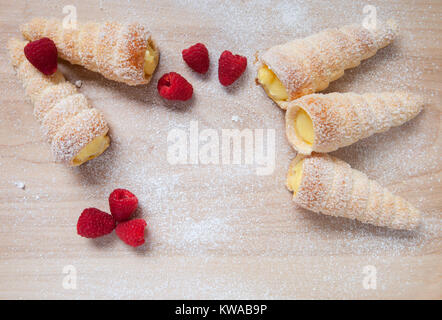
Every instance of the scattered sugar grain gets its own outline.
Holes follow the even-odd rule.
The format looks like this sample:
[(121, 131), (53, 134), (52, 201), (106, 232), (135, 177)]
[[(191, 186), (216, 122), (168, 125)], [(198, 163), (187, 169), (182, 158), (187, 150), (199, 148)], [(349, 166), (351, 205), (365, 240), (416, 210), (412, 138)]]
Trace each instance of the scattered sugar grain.
[(14, 183), (17, 188), (24, 190), (25, 188), (25, 183), (21, 181), (18, 181)]

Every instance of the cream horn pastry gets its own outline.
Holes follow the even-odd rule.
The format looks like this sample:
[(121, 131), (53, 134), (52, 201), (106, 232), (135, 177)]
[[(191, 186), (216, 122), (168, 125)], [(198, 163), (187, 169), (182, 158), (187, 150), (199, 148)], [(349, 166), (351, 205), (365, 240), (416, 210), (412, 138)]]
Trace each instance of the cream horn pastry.
[(372, 56), (380, 49), (392, 42), (397, 32), (396, 24), (392, 21), (382, 24), (378, 23), (377, 28), (369, 29), (357, 24), (344, 26), (338, 29), (327, 29), (319, 33), (272, 47), (263, 53), (260, 57), (260, 66), (257, 77), (257, 82), (261, 84), (268, 96), (276, 102), (282, 109), (286, 109), (287, 102), (308, 94), (314, 93), (323, 90), (328, 87), (329, 83), (341, 77), (346, 69), (358, 66), (361, 61)]
[(101, 112), (91, 107), (85, 96), (77, 91), (76, 87), (66, 80), (60, 71), (56, 71), (53, 75), (47, 76), (36, 69), (26, 58), (24, 54), (24, 48), (27, 42), (15, 39), (11, 39), (8, 44), (11, 60), (19, 78), (23, 83), (26, 93), (34, 105), (34, 115), (40, 123), (43, 132), (50, 143), (55, 160), (77, 166), (102, 154), (109, 147), (110, 140), (107, 135), (109, 128)]
[(293, 200), (297, 205), (315, 212), (333, 216), (355, 219), (365, 223), (397, 229), (405, 229), (409, 230), (417, 227), (420, 221), (420, 212), (401, 197), (394, 195), (375, 181), (370, 179), (363, 173), (350, 167), (346, 162), (325, 154), (315, 154), (308, 156), (299, 154), (291, 163), (288, 171), (287, 182), (288, 189), (293, 192)]
[(76, 29), (64, 28), (62, 21), (55, 19), (36, 18), (21, 26), (21, 31), (26, 39), (33, 41), (45, 37), (51, 38), (56, 45), (59, 56), (73, 64), (81, 65), (88, 69), (101, 74), (106, 78), (131, 85), (147, 84), (151, 79), (159, 60), (159, 52), (155, 43), (150, 34), (142, 25), (136, 23), (102, 22), (104, 23), (90, 22), (79, 24)]
[(289, 103), (286, 115), (286, 135), (291, 145), (299, 152), (307, 155), (314, 151), (323, 153), (333, 151), (376, 133), (383, 132), (394, 126), (398, 126), (415, 117), (422, 109), (424, 105), (424, 99), (420, 96), (409, 92), (397, 91), (395, 92), (369, 93), (364, 94), (348, 93), (313, 94), (304, 96)]

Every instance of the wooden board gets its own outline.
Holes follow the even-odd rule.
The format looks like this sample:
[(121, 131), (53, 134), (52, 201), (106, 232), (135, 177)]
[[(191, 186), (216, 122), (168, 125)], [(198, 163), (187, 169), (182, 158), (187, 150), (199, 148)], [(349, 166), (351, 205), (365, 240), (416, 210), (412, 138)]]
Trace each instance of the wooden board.
[[(221, 2), (175, 1), (72, 1), (80, 21), (113, 19), (123, 21), (139, 21), (148, 25), (161, 50), (160, 66), (149, 86), (131, 87), (110, 81), (81, 67), (61, 61), (59, 67), (70, 81), (83, 80), (81, 90), (105, 115), (111, 127), (112, 146), (103, 156), (79, 168), (69, 168), (53, 162), (21, 85), (9, 63), (5, 43), (9, 37), (21, 37), (18, 25), (36, 16), (64, 17), (60, 1), (0, 1), (0, 84), (2, 89), (0, 107), (0, 298), (326, 298), (442, 298), (441, 219), (441, 147), (440, 118), (442, 98), (441, 86), (442, 42), (442, 1), (374, 1), (379, 19), (395, 18), (401, 27), (401, 35), (393, 44), (331, 84), (327, 91), (358, 92), (404, 89), (422, 93), (428, 101), (423, 113), (405, 125), (375, 136), (333, 153), (422, 209), (424, 223), (416, 232), (402, 232), (373, 227), (352, 221), (318, 215), (295, 207), (284, 184), (288, 163), (295, 155), (284, 137), (284, 115), (253, 82), (255, 74), (254, 55), (270, 46), (319, 31), (324, 28), (363, 21), (365, 1), (225, 1)], [(276, 152), (274, 172), (258, 177), (255, 164), (169, 164), (167, 135), (176, 128), (189, 132), (192, 121), (197, 121), (199, 130), (212, 129), (221, 137), (222, 129), (274, 129)], [(97, 240), (83, 239), (76, 234), (76, 222), (81, 211), (88, 206), (108, 210), (107, 197), (117, 187), (128, 188), (139, 197), (140, 207), (136, 215), (148, 221), (148, 244), (137, 249), (129, 248), (113, 234)], [(156, 84), (161, 74), (177, 71), (194, 84), (194, 99), (186, 103), (168, 103), (157, 95)], [(249, 64), (246, 73), (230, 88), (223, 88), (217, 80), (217, 59), (224, 49), (247, 56)], [(204, 42), (210, 50), (211, 68), (206, 77), (193, 73), (182, 61), (181, 50), (197, 42)], [(376, 289), (366, 289), (364, 279), (376, 269)], [(76, 290), (62, 285), (67, 276), (72, 276), (76, 273)]]

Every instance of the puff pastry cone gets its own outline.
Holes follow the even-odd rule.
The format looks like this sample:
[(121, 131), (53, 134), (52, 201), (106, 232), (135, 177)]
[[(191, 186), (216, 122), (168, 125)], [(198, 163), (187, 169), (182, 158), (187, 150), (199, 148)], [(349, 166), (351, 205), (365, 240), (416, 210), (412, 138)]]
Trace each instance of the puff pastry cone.
[(84, 95), (77, 92), (76, 87), (66, 80), (60, 71), (56, 71), (53, 75), (47, 76), (36, 69), (26, 58), (24, 54), (24, 48), (27, 42), (11, 38), (8, 43), (11, 61), (26, 91), (34, 106), (34, 115), (41, 125), (42, 130), (50, 143), (53, 154), (56, 161), (63, 162), (73, 166), (77, 166), (102, 154), (109, 147), (110, 140), (107, 134), (109, 129), (102, 113), (96, 109), (92, 108)]
[(289, 103), (286, 115), (286, 135), (291, 145), (299, 152), (307, 155), (314, 151), (324, 153), (333, 151), (376, 133), (383, 132), (394, 126), (398, 126), (413, 118), (423, 109), (424, 101), (421, 96), (409, 92), (398, 91), (394, 92), (370, 93), (363, 94), (349, 93), (313, 94), (304, 96)]
[(88, 69), (101, 74), (106, 78), (131, 85), (147, 84), (151, 79), (159, 60), (159, 52), (154, 41), (142, 25), (136, 23), (124, 24), (117, 22), (106, 22), (102, 23), (90, 22), (79, 24), (76, 29), (64, 28), (61, 20), (40, 18), (35, 18), (28, 23), (21, 25), (20, 29), (25, 38), (32, 41), (46, 36), (55, 42), (59, 56), (73, 64), (81, 65)]
[(272, 47), (259, 56), (260, 66), (257, 77), (257, 81), (264, 89), (268, 96), (278, 104), (282, 109), (286, 109), (287, 103), (302, 96), (323, 90), (328, 87), (329, 83), (343, 76), (345, 69), (356, 67), (363, 60), (372, 56), (380, 49), (390, 44), (397, 34), (397, 27), (394, 21), (389, 21), (383, 24), (378, 23), (376, 29), (369, 29), (357, 24), (344, 26), (338, 29), (327, 29), (311, 36)]
[(287, 179), (287, 188), (293, 192), (293, 200), (299, 206), (315, 212), (327, 215), (355, 219), (362, 222), (385, 227), (410, 230), (418, 226), (420, 222), (420, 212), (401, 197), (394, 195), (375, 181), (370, 179), (363, 173), (350, 167), (346, 162), (325, 154), (313, 154), (309, 156), (299, 154), (290, 164)]

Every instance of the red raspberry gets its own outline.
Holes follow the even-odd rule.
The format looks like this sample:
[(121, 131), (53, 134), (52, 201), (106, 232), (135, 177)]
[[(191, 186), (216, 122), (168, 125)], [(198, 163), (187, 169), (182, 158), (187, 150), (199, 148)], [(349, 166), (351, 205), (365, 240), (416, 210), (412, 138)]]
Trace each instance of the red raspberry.
[(129, 221), (123, 222), (117, 225), (116, 229), (116, 233), (121, 240), (127, 244), (131, 246), (136, 247), (141, 245), (145, 243), (144, 235), (144, 231), (147, 224), (144, 219), (134, 219)]
[(132, 214), (136, 209), (138, 205), (138, 200), (136, 196), (129, 191), (125, 189), (116, 189), (109, 195), (109, 204), (111, 213), (115, 220), (119, 222), (129, 219)]
[(183, 60), (187, 63), (187, 65), (195, 71), (199, 73), (204, 74), (208, 71), (210, 62), (209, 59), (209, 54), (207, 49), (205, 45), (201, 43), (198, 43), (182, 51)]
[(35, 41), (29, 42), (24, 48), (24, 53), (29, 62), (37, 69), (41, 72), (46, 75), (51, 75), (57, 71), (57, 49), (54, 42), (50, 39), (45, 37)]
[(88, 238), (95, 238), (111, 233), (115, 227), (116, 223), (114, 218), (109, 214), (99, 210), (95, 208), (88, 208), (83, 211), (78, 220), (77, 225), (77, 232), (80, 236)]
[(219, 79), (220, 83), (224, 86), (229, 86), (239, 78), (245, 70), (247, 66), (247, 58), (239, 55), (234, 55), (229, 51), (225, 50), (221, 55), (219, 59), (218, 74)]
[(157, 88), (160, 95), (164, 98), (171, 100), (178, 100), (185, 101), (191, 98), (193, 93), (193, 88), (191, 84), (184, 78), (180, 74), (173, 72), (166, 74), (161, 77), (158, 82)]

